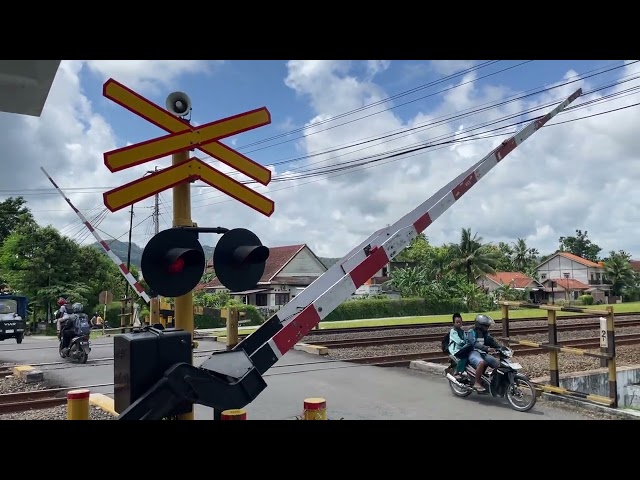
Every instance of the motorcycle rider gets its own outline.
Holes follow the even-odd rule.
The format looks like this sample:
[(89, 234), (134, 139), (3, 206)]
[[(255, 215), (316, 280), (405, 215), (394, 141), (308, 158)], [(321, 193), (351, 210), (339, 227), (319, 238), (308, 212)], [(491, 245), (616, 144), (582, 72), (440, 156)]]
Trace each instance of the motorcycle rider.
[(503, 347), (489, 334), (488, 330), (495, 322), (490, 316), (483, 314), (476, 315), (474, 327), (467, 332), (468, 341), (474, 346), (474, 350), (469, 354), (468, 361), (471, 366), (476, 370), (474, 388), (479, 393), (486, 393), (486, 389), (482, 385), (480, 380), (487, 367), (495, 368), (499, 367), (499, 361), (491, 355), (496, 350)]
[(68, 317), (68, 313), (67, 302), (63, 297), (59, 297), (58, 302), (59, 308), (55, 315), (57, 331), (59, 339), (61, 338), (61, 330), (62, 324), (66, 321)]
[(460, 380), (467, 364), (467, 360), (470, 350), (473, 350), (473, 345), (468, 342), (467, 333), (462, 329), (463, 321), (460, 313), (455, 312), (452, 317), (453, 326), (449, 334), (449, 345), (448, 350), (451, 355), (458, 359), (454, 375), (457, 380)]
[(67, 319), (63, 325), (61, 333), (62, 337), (62, 345), (63, 351), (68, 348), (71, 341), (76, 334), (76, 320), (78, 320), (80, 314), (83, 310), (83, 305), (80, 303), (74, 303), (71, 307), (71, 311), (74, 315), (67, 315)]

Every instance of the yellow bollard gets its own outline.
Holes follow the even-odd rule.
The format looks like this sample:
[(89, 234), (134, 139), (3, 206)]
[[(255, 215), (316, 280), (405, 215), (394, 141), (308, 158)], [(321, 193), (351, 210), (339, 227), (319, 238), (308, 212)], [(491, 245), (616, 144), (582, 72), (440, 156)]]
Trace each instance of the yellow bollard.
[(243, 409), (229, 409), (231, 410), (226, 410), (221, 413), (221, 420), (247, 420), (247, 412)]
[(304, 400), (304, 405), (303, 420), (327, 420), (326, 411), (326, 400), (323, 398), (308, 398)]
[(90, 390), (86, 389), (71, 390), (67, 394), (67, 420), (90, 420), (90, 404), (89, 400), (90, 396)]

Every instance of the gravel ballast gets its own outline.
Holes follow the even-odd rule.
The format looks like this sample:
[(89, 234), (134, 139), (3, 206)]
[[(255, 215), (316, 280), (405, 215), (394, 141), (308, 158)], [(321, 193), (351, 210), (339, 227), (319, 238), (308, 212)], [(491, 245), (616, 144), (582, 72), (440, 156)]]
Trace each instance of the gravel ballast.
[[(56, 407), (6, 414), (0, 414), (0, 420), (66, 420), (66, 405)], [(48, 385), (46, 382), (27, 383), (20, 379), (13, 376), (0, 378), (0, 394), (16, 393), (20, 392), (51, 389), (60, 387)], [(90, 414), (91, 420), (113, 420), (117, 418), (101, 409), (92, 405), (90, 408)]]
[[(0, 415), (0, 420), (67, 420), (66, 405), (38, 410)], [(94, 406), (90, 406), (90, 420), (115, 420), (115, 417), (99, 408)]]
[(27, 383), (22, 380), (17, 378), (13, 376), (8, 376), (0, 379), (0, 394), (14, 393), (26, 391), (41, 390), (52, 388), (56, 388), (48, 386), (45, 382)]

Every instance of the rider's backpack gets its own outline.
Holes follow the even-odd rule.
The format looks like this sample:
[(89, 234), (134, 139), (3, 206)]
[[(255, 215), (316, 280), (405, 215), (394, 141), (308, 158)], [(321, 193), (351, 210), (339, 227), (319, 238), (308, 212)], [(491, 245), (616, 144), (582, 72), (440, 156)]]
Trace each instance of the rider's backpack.
[(79, 336), (82, 335), (89, 335), (91, 328), (87, 315), (78, 315), (75, 324), (74, 333)]
[(442, 352), (445, 353), (449, 353), (448, 346), (449, 348), (450, 340), (450, 332), (447, 332), (445, 336), (442, 339)]

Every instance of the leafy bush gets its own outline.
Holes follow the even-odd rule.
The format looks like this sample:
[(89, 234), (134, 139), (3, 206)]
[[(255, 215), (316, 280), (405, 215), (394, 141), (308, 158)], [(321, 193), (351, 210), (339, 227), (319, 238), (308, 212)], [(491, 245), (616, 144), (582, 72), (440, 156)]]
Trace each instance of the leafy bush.
[(455, 300), (435, 302), (419, 298), (406, 298), (398, 300), (388, 299), (365, 299), (354, 301), (348, 301), (340, 305), (322, 321), (341, 321), (362, 319), (429, 315), (448, 314), (456, 311), (461, 312), (466, 312), (468, 310), (463, 300)]
[(594, 301), (594, 299), (592, 295), (586, 294), (587, 295), (582, 295), (579, 297), (579, 301), (584, 305), (593, 305)]

